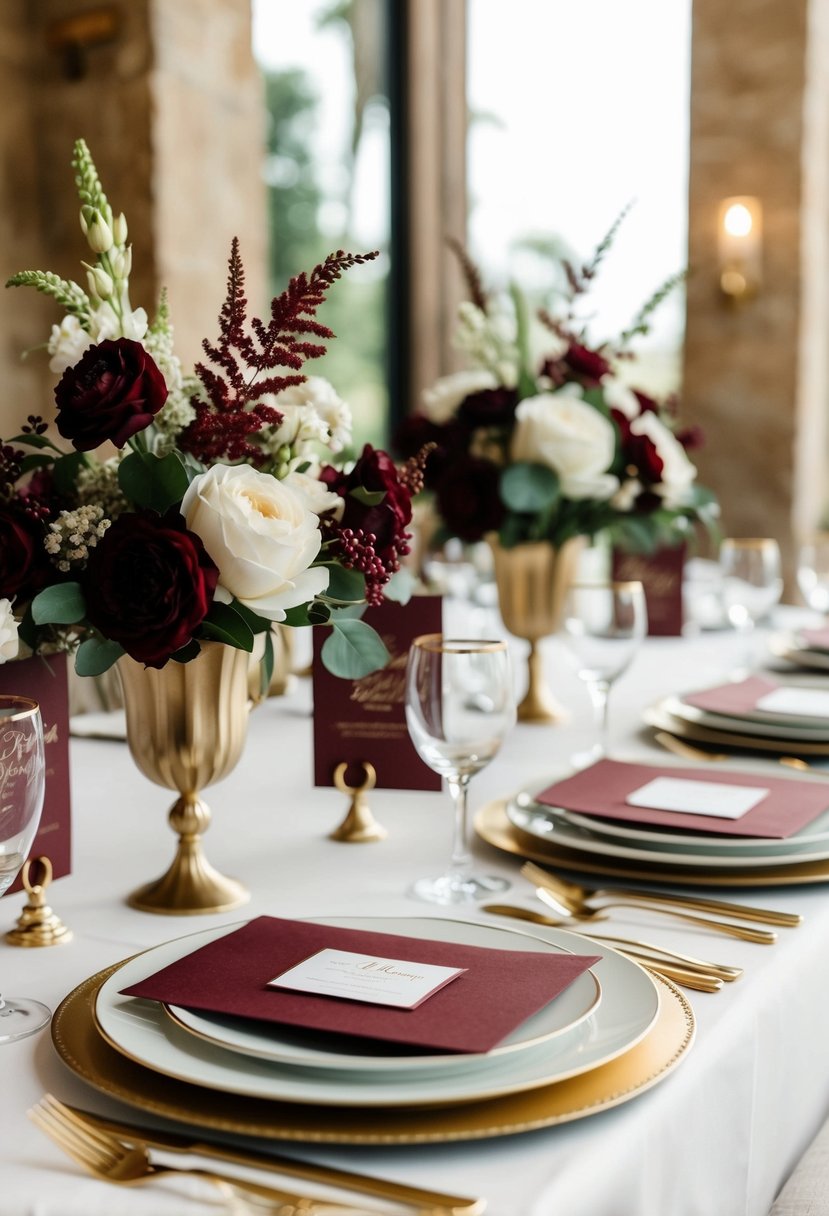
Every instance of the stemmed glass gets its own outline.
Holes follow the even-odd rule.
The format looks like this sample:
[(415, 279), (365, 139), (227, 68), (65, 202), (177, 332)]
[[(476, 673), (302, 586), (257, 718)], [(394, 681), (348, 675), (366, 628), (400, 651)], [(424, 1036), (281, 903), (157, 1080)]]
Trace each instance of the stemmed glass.
[(417, 637), (409, 650), (406, 685), (406, 718), (410, 735), (421, 760), (446, 779), (455, 805), (453, 842), (448, 870), (440, 877), (419, 879), (411, 889), (418, 898), (443, 904), (467, 903), (506, 889), (510, 884), (502, 878), (474, 873), (467, 843), (467, 797), (470, 778), (492, 760), (516, 719), (512, 674), (506, 642), (474, 639), (456, 639), (437, 634)]
[(777, 604), (782, 593), (781, 557), (777, 540), (767, 538), (726, 538), (720, 543), (719, 564), (722, 575), (722, 591), (724, 607), (729, 620), (744, 640), (743, 668), (753, 669), (755, 656), (752, 640), (756, 624)]
[(812, 609), (824, 617), (829, 616), (829, 532), (818, 532), (801, 543), (798, 550), (797, 567), (797, 580), (799, 589), (806, 604)]
[(591, 749), (570, 758), (575, 767), (583, 767), (606, 756), (609, 749), (609, 697), (611, 686), (631, 663), (647, 632), (647, 611), (643, 585), (637, 581), (608, 581), (572, 584), (566, 594), (562, 619), (562, 637), (571, 656), (575, 660), (577, 673), (587, 686), (594, 709), (597, 737)]
[[(38, 703), (20, 696), (0, 695), (0, 897), (9, 888), (23, 865), (33, 842), (42, 810), (45, 785), (45, 760), (42, 722)], [(3, 999), (0, 995), (0, 1044), (15, 1041), (34, 1033), (49, 1021), (50, 1011), (44, 1004), (28, 998)]]

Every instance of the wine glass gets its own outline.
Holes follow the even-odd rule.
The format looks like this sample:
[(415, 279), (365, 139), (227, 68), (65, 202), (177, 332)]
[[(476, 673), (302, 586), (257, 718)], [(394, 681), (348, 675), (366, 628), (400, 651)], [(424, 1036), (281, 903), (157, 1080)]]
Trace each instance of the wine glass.
[(729, 620), (744, 640), (743, 666), (736, 674), (745, 674), (743, 669), (752, 670), (755, 657), (752, 641), (756, 625), (778, 602), (782, 593), (781, 556), (777, 541), (772, 538), (737, 538), (729, 537), (720, 542), (719, 563), (722, 574), (722, 591), (724, 607)]
[(797, 563), (797, 583), (805, 603), (816, 612), (825, 618), (829, 613), (829, 532), (817, 532), (799, 545)]
[(642, 583), (637, 581), (603, 581), (594, 583), (578, 582), (571, 585), (566, 594), (562, 618), (562, 637), (571, 656), (575, 661), (577, 673), (587, 686), (594, 709), (597, 739), (588, 751), (574, 755), (571, 759), (575, 767), (583, 767), (606, 756), (609, 750), (609, 697), (611, 686), (631, 663), (647, 632), (647, 609)]
[(419, 879), (411, 889), (418, 898), (443, 904), (467, 903), (506, 889), (510, 884), (502, 878), (474, 873), (467, 843), (467, 795), (470, 778), (492, 760), (516, 719), (512, 674), (506, 642), (475, 639), (456, 639), (434, 634), (417, 637), (409, 650), (406, 684), (406, 716), (409, 733), (420, 758), (447, 781), (455, 806), (454, 833), (449, 868), (441, 877)]
[[(25, 862), (37, 829), (42, 809), (45, 785), (45, 760), (42, 722), (38, 703), (22, 696), (0, 695), (0, 897), (9, 888)], [(51, 1011), (42, 1003), (26, 998), (4, 999), (0, 995), (0, 1044), (14, 1041), (34, 1033), (49, 1021)]]

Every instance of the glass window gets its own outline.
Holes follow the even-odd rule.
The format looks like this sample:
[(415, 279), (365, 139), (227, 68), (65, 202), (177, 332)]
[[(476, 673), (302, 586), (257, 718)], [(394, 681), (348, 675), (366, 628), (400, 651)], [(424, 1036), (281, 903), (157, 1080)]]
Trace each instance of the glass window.
[[(511, 277), (540, 296), (557, 284), (547, 250), (585, 262), (625, 206), (632, 204), (600, 269), (583, 310), (593, 342), (619, 336), (661, 283), (686, 266), (691, 0), (508, 0), (468, 0), (468, 42), (470, 251), (491, 283), (504, 283)], [(657, 393), (679, 388), (684, 319), (682, 288), (675, 290), (653, 315), (651, 334), (635, 341), (638, 385)]]
[(310, 268), (339, 247), (355, 252), (381, 250), (379, 260), (348, 272), (333, 288), (318, 317), (338, 335), (325, 357), (308, 365), (308, 373), (326, 376), (353, 410), (355, 441), (384, 442), (388, 407), (386, 310), (390, 224), (389, 115), (385, 63), (385, 4), (378, 0), (253, 0), (253, 46), (264, 77), (268, 117), (267, 153), (264, 168), (269, 194), (271, 294), (282, 291), (291, 275)]

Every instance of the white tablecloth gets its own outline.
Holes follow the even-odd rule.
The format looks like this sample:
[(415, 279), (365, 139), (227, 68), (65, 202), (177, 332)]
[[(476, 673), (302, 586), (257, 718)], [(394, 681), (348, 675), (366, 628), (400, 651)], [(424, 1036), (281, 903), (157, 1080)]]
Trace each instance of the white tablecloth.
[[(806, 923), (770, 948), (688, 931), (677, 923), (616, 912), (612, 927), (745, 967), (745, 976), (716, 995), (690, 994), (698, 1022), (698, 1038), (686, 1062), (655, 1088), (613, 1111), (545, 1131), (473, 1143), (432, 1147), (306, 1150), (310, 1157), (457, 1193), (485, 1195), (490, 1216), (761, 1216), (829, 1111), (829, 1036), (827, 1032), (829, 891), (819, 886), (724, 894), (804, 913)], [(182, 934), (250, 915), (418, 915), (430, 910), (405, 894), (413, 878), (441, 870), (450, 846), (451, 813), (446, 794), (375, 791), (371, 808), (390, 833), (380, 845), (343, 845), (326, 838), (346, 810), (341, 793), (312, 787), (310, 683), (302, 680), (289, 696), (271, 700), (252, 714), (246, 751), (236, 770), (207, 794), (215, 817), (205, 841), (207, 855), (223, 872), (244, 878), (254, 898), (239, 914), (175, 919), (132, 911), (122, 901), (126, 893), (167, 867), (175, 841), (165, 822), (171, 796), (139, 775), (123, 743), (73, 740), (74, 873), (51, 889), (51, 903), (76, 934), (71, 945), (23, 951), (0, 943), (0, 986), (4, 993), (37, 997), (53, 1007), (86, 976), (136, 951)], [(46, 1032), (0, 1049), (0, 1216), (64, 1216), (97, 1213), (198, 1214), (217, 1210), (215, 1196), (196, 1187), (197, 1197), (160, 1183), (143, 1190), (116, 1189), (84, 1177), (24, 1116), (46, 1089), (71, 1102), (122, 1117), (130, 1112), (93, 1091), (63, 1067)], [(681, 639), (650, 639), (612, 694), (613, 746), (618, 757), (657, 754), (641, 726), (641, 710), (661, 695), (715, 682), (728, 671), (734, 656), (735, 636), (722, 632)], [(494, 762), (471, 783), (474, 806), (550, 775), (588, 740), (590, 713), (586, 692), (567, 664), (558, 640), (543, 644), (552, 682), (574, 716), (566, 727), (517, 726)], [(514, 859), (478, 843), (477, 859), (514, 880), (509, 897), (530, 903), (531, 893)], [(0, 930), (10, 927), (22, 906), (22, 895), (3, 899)]]

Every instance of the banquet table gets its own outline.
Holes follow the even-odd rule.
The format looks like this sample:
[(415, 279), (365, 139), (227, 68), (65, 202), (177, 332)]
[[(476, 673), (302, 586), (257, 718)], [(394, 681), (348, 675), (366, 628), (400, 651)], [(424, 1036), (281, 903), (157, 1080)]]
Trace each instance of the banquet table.
[[(805, 922), (769, 947), (717, 936), (659, 917), (620, 909), (610, 914), (609, 929), (745, 968), (744, 977), (713, 995), (688, 992), (698, 1026), (688, 1057), (658, 1085), (613, 1109), (543, 1130), (466, 1142), (398, 1147), (277, 1145), (296, 1155), (462, 1195), (485, 1197), (488, 1216), (762, 1216), (829, 1113), (829, 964), (829, 887), (817, 885), (716, 891), (709, 894), (801, 913)], [(204, 844), (208, 857), (223, 872), (241, 878), (251, 890), (250, 904), (228, 914), (191, 917), (150, 915), (127, 907), (125, 894), (166, 868), (174, 848), (165, 815), (172, 797), (140, 775), (122, 741), (73, 738), (71, 745), (74, 873), (50, 887), (50, 903), (75, 934), (72, 943), (46, 949), (15, 949), (0, 941), (0, 989), (4, 994), (36, 997), (53, 1008), (85, 978), (125, 957), (174, 937), (263, 914), (291, 917), (362, 915), (376, 917), (447, 916), (492, 922), (479, 908), (449, 909), (418, 903), (407, 892), (414, 878), (441, 870), (450, 850), (451, 812), (447, 793), (374, 790), (370, 807), (389, 833), (384, 842), (356, 845), (328, 839), (346, 809), (342, 793), (312, 786), (311, 681), (300, 678), (286, 695), (268, 700), (251, 714), (246, 749), (237, 769), (206, 793), (214, 818)], [(87, 1086), (61, 1063), (46, 1030), (0, 1049), (2, 1101), (0, 1108), (0, 1216), (60, 1216), (120, 1213), (198, 1215), (221, 1210), (219, 1196), (203, 1185), (159, 1182), (141, 1189), (116, 1188), (86, 1176), (25, 1118), (27, 1109), (47, 1091), (71, 1103), (123, 1120), (138, 1113)], [(728, 629), (679, 638), (649, 638), (611, 694), (612, 754), (618, 758), (665, 759), (642, 722), (642, 710), (664, 695), (713, 684), (727, 676), (738, 642)], [(567, 661), (560, 641), (552, 637), (542, 644), (551, 684), (572, 715), (566, 725), (517, 725), (492, 763), (471, 782), (472, 808), (564, 771), (570, 754), (584, 747), (592, 729), (588, 694)], [(476, 840), (475, 861), (513, 882), (506, 899), (532, 906), (533, 890), (519, 872), (520, 860)], [(25, 898), (17, 894), (2, 899), (2, 931), (12, 927)], [(779, 608), (776, 625), (801, 620), (800, 609)]]

